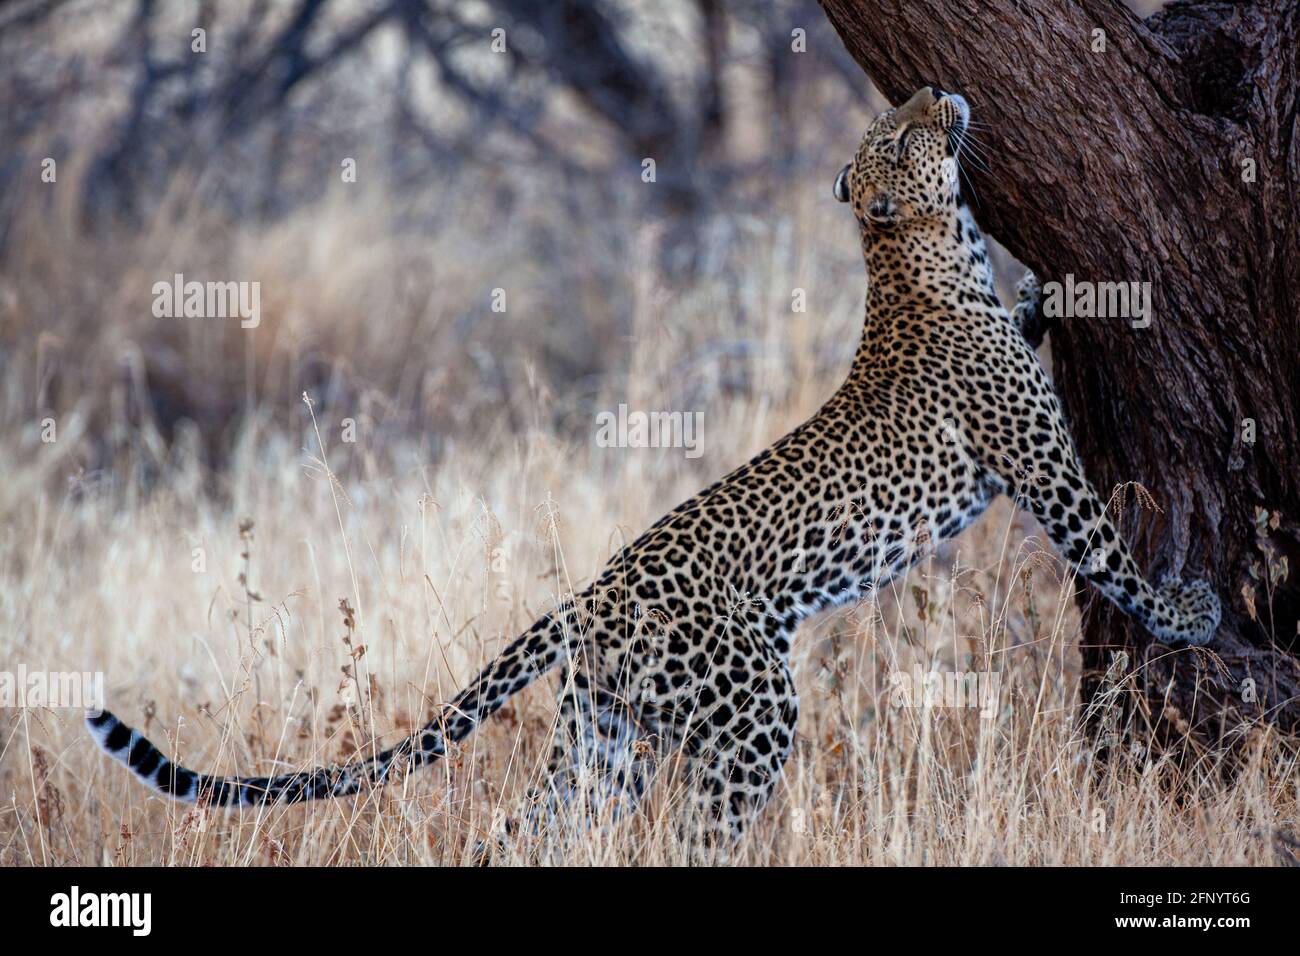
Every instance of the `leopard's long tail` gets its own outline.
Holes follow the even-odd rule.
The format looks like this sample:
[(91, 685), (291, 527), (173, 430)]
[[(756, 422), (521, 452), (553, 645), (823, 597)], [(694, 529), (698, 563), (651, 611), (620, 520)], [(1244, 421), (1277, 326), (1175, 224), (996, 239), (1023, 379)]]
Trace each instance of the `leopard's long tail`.
[(445, 755), (447, 744), (466, 738), (480, 722), (500, 708), (511, 697), (563, 661), (576, 631), (572, 604), (562, 611), (542, 618), (498, 656), (427, 725), (392, 748), (369, 758), (270, 777), (228, 777), (198, 773), (167, 759), (155, 745), (107, 711), (87, 714), (86, 725), (104, 751), (129, 767), (138, 778), (158, 792), (179, 801), (194, 802), (201, 798), (212, 806), (252, 806), (279, 801), (287, 803), (355, 794), (367, 786), (385, 783), (394, 766), (420, 767)]

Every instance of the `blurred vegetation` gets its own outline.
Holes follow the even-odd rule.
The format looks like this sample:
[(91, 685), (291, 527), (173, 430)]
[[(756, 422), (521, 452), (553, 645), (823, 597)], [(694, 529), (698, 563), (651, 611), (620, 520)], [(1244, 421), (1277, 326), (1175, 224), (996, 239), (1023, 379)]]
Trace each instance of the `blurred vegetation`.
[[(686, 0), (665, 4), (578, 0), (554, 3), (316, 0), (221, 2), (55, 0), (9, 5), (0, 15), (0, 51), (6, 103), (0, 114), (0, 330), (1, 426), (31, 446), (46, 416), (76, 434), (80, 463), (93, 470), (129, 450), (163, 463), (178, 434), (190, 434), (207, 462), (218, 465), (250, 416), (300, 425), (302, 392), (384, 430), (423, 438), (435, 454), (444, 433), (506, 421), (518, 428), (540, 413), (537, 394), (559, 394), (546, 425), (572, 433), (589, 427), (591, 399), (628, 377), (638, 309), (697, 308), (701, 295), (717, 301), (718, 320), (677, 346), (684, 366), (655, 398), (660, 407), (698, 408), (701, 396), (750, 369), (755, 311), (790, 311), (791, 286), (766, 287), (763, 257), (796, 230), (830, 266), (829, 281), (808, 290), (807, 323), (843, 291), (861, 296), (861, 268), (851, 223), (829, 201), (829, 185), (872, 109), (881, 106), (813, 2)], [(261, 282), (262, 324), (251, 331), (228, 319), (155, 319), (150, 288), (177, 273), (191, 279)], [(652, 302), (634, 264), (651, 270), (658, 290)], [(827, 239), (807, 209), (838, 225)], [(41, 180), (45, 159), (55, 160), (56, 182)], [(505, 290), (506, 312), (490, 309), (497, 288)], [(655, 161), (655, 182), (642, 181), (644, 159)], [(342, 181), (348, 159), (355, 160), (356, 182)]]

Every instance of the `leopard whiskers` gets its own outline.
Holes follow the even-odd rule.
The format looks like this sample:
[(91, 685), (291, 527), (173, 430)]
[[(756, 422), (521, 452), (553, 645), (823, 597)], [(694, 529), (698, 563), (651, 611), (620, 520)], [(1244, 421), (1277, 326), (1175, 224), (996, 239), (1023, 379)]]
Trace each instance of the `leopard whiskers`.
[(977, 167), (987, 173), (991, 172), (989, 165), (989, 152), (987, 147), (983, 144), (968, 130), (964, 130), (957, 135), (957, 152), (969, 156), (974, 160), (978, 160)]
[(988, 165), (971, 144), (969, 133), (963, 132), (950, 134), (954, 142), (954, 158), (956, 162), (959, 176), (969, 190), (976, 205), (980, 203), (973, 179), (966, 167), (967, 163), (987, 174), (991, 172)]

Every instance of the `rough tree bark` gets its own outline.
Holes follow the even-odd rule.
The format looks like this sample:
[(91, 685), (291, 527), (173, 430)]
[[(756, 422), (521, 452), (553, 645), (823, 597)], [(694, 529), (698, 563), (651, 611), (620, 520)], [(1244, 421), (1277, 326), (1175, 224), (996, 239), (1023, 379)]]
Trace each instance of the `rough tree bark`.
[(1300, 644), (1300, 440), (1300, 127), (1297, 116), (1300, 7), (1295, 0), (1262, 0), (1258, 3), (1175, 3), (1144, 21), (1114, 0), (1025, 0), (1001, 5), (972, 0), (819, 0), (849, 51), (881, 90), (896, 103), (925, 83), (966, 95), (988, 153), (990, 173), (972, 171), (981, 223), (1044, 280), (1150, 281), (1153, 303), (1151, 325), (1140, 330), (1123, 318), (1061, 318), (1051, 334), (1055, 379), (1089, 475), (1101, 493), (1134, 480), (1149, 489), (1160, 511), (1137, 507), (1130, 492), (1122, 530), (1149, 576), (1173, 573), (1212, 580), (1224, 601), (1224, 623), (1210, 652), (1165, 647), (1085, 590), (1084, 703), (1092, 699), (1121, 648), (1128, 654), (1130, 726), (1155, 744), (1197, 754), (1225, 747), (1238, 754), (1268, 724), (1289, 735), (1300, 733)]

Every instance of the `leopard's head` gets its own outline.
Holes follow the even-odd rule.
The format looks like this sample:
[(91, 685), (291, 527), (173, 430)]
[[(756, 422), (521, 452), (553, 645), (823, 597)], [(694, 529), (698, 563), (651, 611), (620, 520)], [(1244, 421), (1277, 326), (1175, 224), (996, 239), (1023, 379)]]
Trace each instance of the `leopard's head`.
[(959, 175), (957, 157), (969, 124), (969, 106), (962, 96), (923, 86), (903, 105), (885, 111), (870, 124), (853, 161), (842, 169), (834, 182), (834, 195), (839, 201), (849, 203), (864, 231), (891, 230), (910, 223), (941, 219), (949, 215), (959, 199)]

